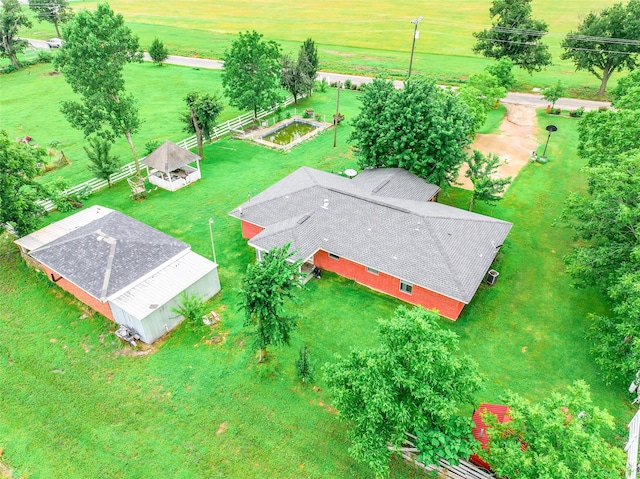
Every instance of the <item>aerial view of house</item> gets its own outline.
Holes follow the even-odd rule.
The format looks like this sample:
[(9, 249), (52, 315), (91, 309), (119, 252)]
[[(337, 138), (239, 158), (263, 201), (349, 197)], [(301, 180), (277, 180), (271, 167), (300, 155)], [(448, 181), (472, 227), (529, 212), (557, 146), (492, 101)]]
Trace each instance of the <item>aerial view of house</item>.
[(334, 272), (409, 303), (436, 310), (442, 315), (455, 321), (465, 305), (470, 302), (512, 227), (510, 223), (432, 201), (439, 188), (402, 169), (367, 169), (352, 179), (306, 167), (302, 167), (235, 209), (229, 214), (241, 220), (242, 234), (256, 250), (258, 256), (274, 247), (290, 244), (294, 260), (301, 259), (311, 269), (315, 267)]

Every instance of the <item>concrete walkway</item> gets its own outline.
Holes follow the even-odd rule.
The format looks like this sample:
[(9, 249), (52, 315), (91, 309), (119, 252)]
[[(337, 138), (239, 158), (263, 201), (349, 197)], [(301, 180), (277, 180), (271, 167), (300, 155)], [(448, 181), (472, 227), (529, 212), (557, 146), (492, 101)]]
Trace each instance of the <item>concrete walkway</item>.
[[(539, 108), (545, 108), (549, 103), (540, 94), (530, 93), (509, 92), (506, 97), (500, 101), (505, 104), (517, 104)], [(166, 61), (166, 63), (177, 65), (194, 67), (199, 68), (222, 69), (224, 65), (223, 61), (198, 58), (170, 55)], [(584, 107), (586, 111), (605, 107), (611, 107), (610, 103), (606, 102), (567, 98), (561, 98), (556, 103), (556, 107), (569, 110)], [(320, 71), (317, 77), (318, 80), (325, 79), (330, 83), (338, 81), (343, 82), (348, 79), (351, 80), (352, 84), (359, 85), (372, 82), (373, 78), (365, 76), (351, 75)], [(405, 82), (398, 80), (393, 81), (395, 88), (402, 88)], [(145, 52), (145, 60), (150, 61), (150, 57)]]

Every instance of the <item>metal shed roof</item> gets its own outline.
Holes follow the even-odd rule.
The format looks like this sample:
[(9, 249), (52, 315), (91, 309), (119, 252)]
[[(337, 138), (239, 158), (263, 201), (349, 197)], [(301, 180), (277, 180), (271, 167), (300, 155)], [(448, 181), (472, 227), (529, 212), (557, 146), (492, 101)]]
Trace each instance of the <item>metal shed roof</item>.
[(34, 250), (43, 246), (67, 234), (92, 222), (97, 219), (105, 216), (114, 211), (112, 209), (97, 205), (93, 205), (68, 217), (53, 223), (35, 232), (16, 240), (15, 243), (28, 251)]
[(128, 290), (119, 296), (109, 301), (115, 305), (140, 320), (152, 313), (158, 308), (170, 301), (198, 280), (217, 268), (217, 264), (198, 254), (191, 251), (181, 258), (155, 273), (141, 283)]

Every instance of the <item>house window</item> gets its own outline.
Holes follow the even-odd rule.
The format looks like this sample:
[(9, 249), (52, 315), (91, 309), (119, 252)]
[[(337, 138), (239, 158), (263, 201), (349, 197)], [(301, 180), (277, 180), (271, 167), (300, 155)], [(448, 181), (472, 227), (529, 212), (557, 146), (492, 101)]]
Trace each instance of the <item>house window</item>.
[(379, 271), (375, 269), (368, 267), (366, 268), (367, 272), (368, 272), (372, 274), (377, 275), (379, 274)]
[(329, 258), (331, 258), (335, 260), (339, 260), (340, 258), (341, 257), (332, 253), (328, 253)]
[(411, 283), (406, 283), (408, 282), (401, 281), (400, 284), (400, 291), (404, 292), (408, 294), (412, 294), (412, 290), (413, 286)]

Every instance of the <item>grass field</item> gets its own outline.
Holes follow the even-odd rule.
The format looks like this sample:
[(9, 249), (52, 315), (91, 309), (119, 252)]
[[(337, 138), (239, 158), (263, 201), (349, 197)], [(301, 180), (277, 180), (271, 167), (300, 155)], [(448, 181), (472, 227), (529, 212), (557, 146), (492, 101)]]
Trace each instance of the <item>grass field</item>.
[[(474, 43), (472, 33), (490, 27), (489, 9), (492, 3), (488, 0), (467, 0), (463, 2), (447, 2), (440, 0), (395, 2), (385, 1), (372, 3), (362, 0), (348, 2), (333, 0), (318, 2), (288, 0), (259, 2), (246, 0), (208, 4), (191, 0), (172, 1), (162, 0), (155, 2), (151, 8), (148, 3), (118, 0), (109, 2), (114, 10), (124, 15), (128, 25), (140, 38), (142, 47), (147, 48), (155, 37), (159, 37), (173, 54), (219, 58), (238, 32), (254, 29), (281, 44), (285, 52), (297, 52), (301, 43), (310, 36), (318, 45), (323, 69), (346, 73), (386, 74), (403, 78), (407, 73), (414, 27), (409, 21), (419, 16), (424, 17), (420, 26), (421, 35), (416, 44), (413, 72), (436, 76), (442, 82), (460, 82), (483, 69), (490, 61), (472, 54), (471, 48)], [(560, 78), (568, 85), (574, 95), (593, 95), (599, 85), (598, 79), (587, 73), (574, 73), (574, 64), (560, 59), (560, 43), (565, 34), (576, 27), (587, 12), (614, 4), (615, 0), (567, 0), (560, 2), (549, 0), (533, 0), (533, 15), (548, 22), (550, 32), (544, 39), (551, 49), (554, 65), (532, 76), (518, 71), (518, 88), (523, 90), (555, 84)], [(25, 31), (24, 35), (45, 39), (55, 35), (52, 25), (36, 23), (31, 31)], [(71, 3), (75, 9), (95, 7), (95, 2)], [(612, 77), (612, 86), (620, 75)]]
[[(221, 477), (338, 478), (371, 477), (367, 469), (348, 458), (345, 429), (329, 407), (331, 399), (320, 379), (317, 392), (295, 380), (294, 363), (300, 345), (309, 344), (317, 365), (331, 360), (334, 353), (346, 354), (351, 347), (375, 344), (374, 319), (388, 316), (400, 302), (328, 273), (302, 291), (299, 309), (303, 317), (290, 348), (272, 350), (276, 358), (266, 367), (257, 368), (246, 350), (236, 292), (253, 251), (240, 236), (240, 225), (227, 212), (303, 164), (334, 172), (355, 166), (346, 142), (350, 126), (341, 125), (335, 150), (331, 131), (284, 154), (232, 139), (206, 147), (207, 160), (202, 163), (203, 180), (175, 193), (157, 190), (144, 203), (131, 202), (125, 184), (92, 196), (86, 205), (99, 204), (117, 209), (191, 244), (196, 252), (210, 256), (208, 218), (212, 216), (222, 288), (210, 305), (223, 315), (219, 331), (226, 339), (219, 345), (204, 345), (186, 327), (179, 328), (150, 356), (121, 355), (122, 348), (111, 333), (114, 324), (95, 315), (80, 319), (86, 308), (24, 265), (14, 247), (4, 238), (0, 243), (0, 392), (0, 443), (6, 463), (29, 478), (106, 477)], [(593, 290), (576, 290), (571, 286), (560, 257), (572, 247), (571, 233), (557, 223), (567, 191), (585, 190), (582, 161), (576, 156), (577, 120), (552, 117), (559, 129), (549, 146), (547, 165), (529, 164), (521, 172), (498, 207), (478, 206), (477, 210), (515, 223), (496, 266), (501, 273), (497, 287), (483, 286), (457, 322), (442, 320), (440, 324), (459, 333), (463, 350), (476, 358), (487, 382), (477, 401), (495, 402), (506, 387), (535, 400), (561, 390), (574, 379), (585, 379), (591, 386), (595, 403), (612, 411), (617, 420), (620, 445), (631, 410), (624, 385), (606, 386), (600, 380), (585, 337), (587, 312), (605, 310), (603, 298)], [(313, 107), (320, 112), (334, 104), (334, 91), (314, 95)], [(421, 477), (410, 467), (394, 460), (391, 478)], [(469, 192), (455, 189), (445, 201), (465, 208)], [(356, 111), (355, 93), (345, 91), (343, 112), (350, 118)], [(541, 113), (540, 125), (549, 122)]]

